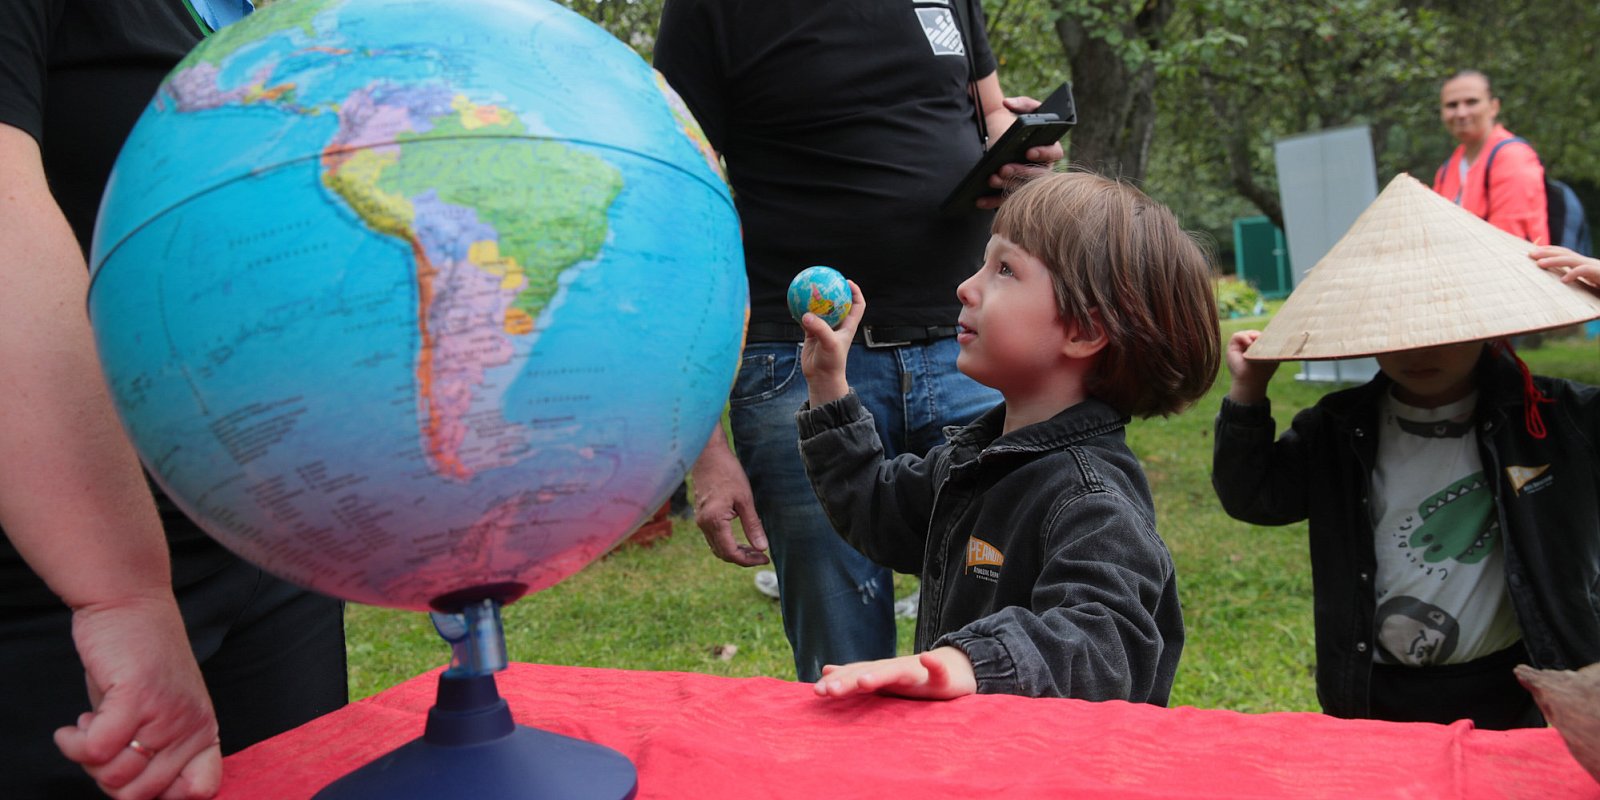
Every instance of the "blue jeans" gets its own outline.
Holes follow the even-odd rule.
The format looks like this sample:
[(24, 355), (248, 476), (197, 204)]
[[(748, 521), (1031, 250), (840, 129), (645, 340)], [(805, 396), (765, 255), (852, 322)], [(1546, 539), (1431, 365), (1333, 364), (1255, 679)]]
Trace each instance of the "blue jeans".
[[(746, 346), (730, 400), (730, 421), (735, 451), (751, 483), (757, 511), (767, 535), (779, 584), (784, 629), (793, 649), (799, 681), (817, 681), (823, 665), (894, 657), (896, 646), (891, 573), (858, 553), (834, 532), (814, 494), (798, 453), (798, 436), (794, 415), (808, 399), (807, 385), (799, 365), (799, 343), (754, 343)], [(922, 454), (944, 440), (943, 427), (965, 424), (1000, 401), (1000, 394), (960, 374), (954, 366), (959, 349), (953, 337), (922, 344), (872, 350), (860, 344), (851, 347), (847, 369), (847, 381), (873, 415), (888, 458), (904, 453)]]

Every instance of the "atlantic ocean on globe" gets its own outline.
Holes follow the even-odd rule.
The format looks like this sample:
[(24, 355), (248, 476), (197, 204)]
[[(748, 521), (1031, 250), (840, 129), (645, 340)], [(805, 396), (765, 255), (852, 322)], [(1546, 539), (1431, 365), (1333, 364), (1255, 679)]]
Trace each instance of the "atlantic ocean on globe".
[(162, 487), (213, 536), (243, 557), (293, 581), (351, 601), (415, 610), (450, 609), (482, 598), (506, 603), (565, 578), (617, 543), (676, 487), (717, 423), (737, 365), (748, 306), (737, 220), (725, 183), (700, 130), (664, 82), (633, 52), (587, 20), (550, 2), (298, 0), (273, 4), (208, 38), (171, 73), (130, 136), (112, 175), (94, 240), (89, 308), (109, 387), (139, 453)]

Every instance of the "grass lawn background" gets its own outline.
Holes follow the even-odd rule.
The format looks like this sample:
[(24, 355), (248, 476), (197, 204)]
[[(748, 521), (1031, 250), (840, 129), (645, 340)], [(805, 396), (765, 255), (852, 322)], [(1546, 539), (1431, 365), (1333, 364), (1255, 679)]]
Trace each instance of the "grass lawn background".
[[(1251, 712), (1318, 709), (1314, 692), (1310, 575), (1303, 524), (1265, 529), (1234, 521), (1222, 513), (1209, 484), (1212, 421), (1228, 383), (1225, 368), (1209, 395), (1184, 414), (1133, 422), (1129, 442), (1147, 470), (1155, 495), (1159, 529), (1175, 558), (1188, 635), (1170, 703)], [(692, 522), (678, 522), (673, 536), (650, 548), (624, 546), (557, 585), (504, 609), (509, 656), (513, 661), (628, 669), (688, 671), (736, 677), (763, 676), (793, 679), (793, 666), (776, 604), (753, 589), (753, 572), (714, 559)], [(424, 614), (350, 605), (346, 614), (351, 698), (360, 699), (448, 661), (449, 651)], [(1534, 372), (1600, 384), (1600, 350), (1594, 341), (1568, 337), (1522, 353)], [(1297, 362), (1280, 368), (1270, 390), (1280, 431), (1293, 414), (1335, 387), (1296, 381)], [(1223, 334), (1264, 325), (1264, 316), (1225, 321)], [(912, 622), (900, 620), (900, 652), (911, 652)], [(897, 595), (910, 593), (916, 581), (897, 577)]]

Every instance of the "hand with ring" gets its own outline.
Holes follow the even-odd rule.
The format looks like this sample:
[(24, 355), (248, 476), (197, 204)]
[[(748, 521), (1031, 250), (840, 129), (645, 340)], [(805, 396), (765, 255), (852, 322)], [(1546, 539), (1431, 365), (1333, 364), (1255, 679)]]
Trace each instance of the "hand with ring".
[(163, 597), (140, 597), (108, 605), (79, 607), (74, 610), (73, 635), (85, 669), (92, 711), (80, 715), (75, 724), (57, 729), (54, 739), (63, 755), (82, 766), (103, 792), (118, 800), (147, 800), (157, 797), (184, 800), (212, 797), (221, 783), (221, 753), (216, 719), (175, 603), (169, 593)]

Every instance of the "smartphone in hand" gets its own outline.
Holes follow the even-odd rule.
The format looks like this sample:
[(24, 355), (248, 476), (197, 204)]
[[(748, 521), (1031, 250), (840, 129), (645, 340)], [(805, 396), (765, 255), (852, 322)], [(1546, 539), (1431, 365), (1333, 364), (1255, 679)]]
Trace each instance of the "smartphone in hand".
[(1077, 115), (1069, 83), (1064, 83), (1047, 98), (1035, 111), (1020, 115), (1000, 139), (991, 145), (977, 164), (973, 166), (941, 204), (940, 212), (947, 215), (955, 215), (972, 211), (978, 198), (999, 194), (1000, 190), (990, 187), (987, 180), (1004, 165), (1010, 163), (1026, 163), (1026, 153), (1031, 148), (1055, 143), (1076, 123)]

